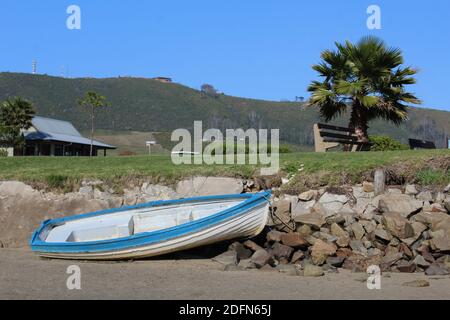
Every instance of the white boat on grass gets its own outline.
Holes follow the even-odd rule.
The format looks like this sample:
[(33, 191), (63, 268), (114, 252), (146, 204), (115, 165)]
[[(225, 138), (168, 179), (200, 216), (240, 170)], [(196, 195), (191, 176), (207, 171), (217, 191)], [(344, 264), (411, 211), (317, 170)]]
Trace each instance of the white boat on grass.
[(255, 194), (249, 194), (210, 196), (175, 200), (157, 201), (135, 206), (114, 209), (45, 221), (41, 225), (34, 233), (30, 242), (31, 248), (41, 256), (52, 258), (92, 260), (108, 260), (141, 258), (155, 256), (237, 238), (242, 238), (255, 236), (263, 230), (269, 214), (269, 200), (271, 192), (267, 191)]

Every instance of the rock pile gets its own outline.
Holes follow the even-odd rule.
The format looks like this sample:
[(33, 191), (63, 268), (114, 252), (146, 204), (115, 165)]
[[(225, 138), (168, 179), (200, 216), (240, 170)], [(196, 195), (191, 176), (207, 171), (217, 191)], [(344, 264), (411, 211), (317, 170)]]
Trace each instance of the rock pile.
[(326, 271), (332, 272), (340, 268), (349, 269), (355, 272), (366, 272), (368, 266), (378, 265), (382, 271), (405, 272), (424, 272), (428, 275), (450, 275), (450, 201), (449, 186), (441, 192), (419, 191), (419, 186), (409, 185), (402, 188), (389, 188), (386, 193), (375, 196), (373, 185), (367, 182), (354, 187), (331, 188), (320, 190), (311, 190), (296, 196), (287, 195), (274, 199), (273, 212), (267, 224), (267, 231), (256, 239), (233, 243), (227, 252), (215, 259), (226, 266), (226, 270), (247, 269), (278, 270), (283, 273), (300, 274), (307, 276), (321, 276)]

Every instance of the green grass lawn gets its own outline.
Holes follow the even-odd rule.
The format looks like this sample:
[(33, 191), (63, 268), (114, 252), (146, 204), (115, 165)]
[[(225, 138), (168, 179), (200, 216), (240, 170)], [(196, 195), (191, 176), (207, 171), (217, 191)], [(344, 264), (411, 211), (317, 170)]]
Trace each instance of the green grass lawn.
[[(258, 166), (246, 165), (174, 165), (169, 155), (151, 155), (153, 156), (80, 158), (70, 157), (32, 157), (0, 158), (0, 180), (19, 180), (29, 182), (47, 182), (69, 180), (74, 181), (86, 178), (109, 180), (116, 180), (134, 178), (151, 178), (159, 181), (172, 182), (179, 178), (195, 175), (249, 177), (258, 173)], [(364, 174), (380, 166), (398, 166), (409, 169), (419, 181), (426, 183), (450, 183), (450, 176), (447, 168), (428, 167), (427, 163), (433, 159), (450, 159), (450, 150), (431, 150), (411, 151), (344, 153), (311, 153), (313, 152), (280, 154), (280, 167), (286, 173), (304, 180), (320, 173), (332, 182), (335, 176), (347, 175), (351, 181), (358, 182)]]

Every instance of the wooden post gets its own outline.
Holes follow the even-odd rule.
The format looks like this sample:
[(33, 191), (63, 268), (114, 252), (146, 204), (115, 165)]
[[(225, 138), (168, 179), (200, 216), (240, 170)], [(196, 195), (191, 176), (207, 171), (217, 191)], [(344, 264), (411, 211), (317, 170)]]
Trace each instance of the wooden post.
[(383, 169), (377, 169), (374, 174), (374, 188), (375, 196), (382, 194), (385, 192), (385, 173)]

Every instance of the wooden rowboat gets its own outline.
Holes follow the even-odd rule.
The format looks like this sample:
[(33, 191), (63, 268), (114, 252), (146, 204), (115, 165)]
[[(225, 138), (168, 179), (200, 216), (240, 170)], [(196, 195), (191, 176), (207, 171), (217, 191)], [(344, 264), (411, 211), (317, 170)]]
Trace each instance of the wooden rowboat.
[(231, 239), (256, 236), (264, 229), (269, 213), (269, 200), (271, 192), (267, 191), (262, 193), (198, 197), (175, 200), (157, 201), (139, 205), (114, 209), (45, 221), (41, 225), (34, 233), (30, 241), (31, 248), (41, 256), (50, 258), (96, 260), (108, 260), (141, 258), (159, 255), (218, 242)]

